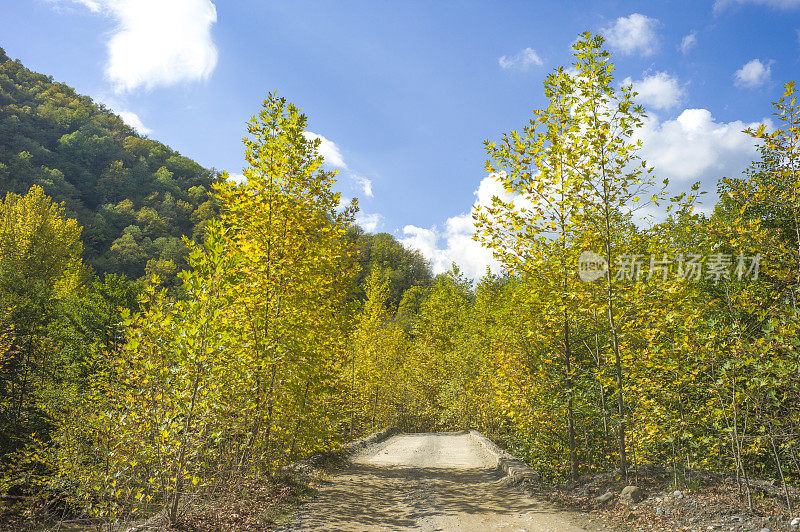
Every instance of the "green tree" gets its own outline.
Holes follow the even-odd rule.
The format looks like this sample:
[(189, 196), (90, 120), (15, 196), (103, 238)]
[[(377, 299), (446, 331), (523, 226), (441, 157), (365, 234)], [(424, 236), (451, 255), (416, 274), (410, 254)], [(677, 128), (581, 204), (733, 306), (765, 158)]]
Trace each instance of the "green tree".
[(357, 249), (360, 270), (356, 277), (357, 295), (360, 299), (366, 298), (365, 285), (367, 280), (375, 268), (380, 269), (388, 282), (390, 294), (386, 304), (397, 308), (407, 291), (417, 287), (423, 288), (431, 285), (432, 277), (429, 263), (418, 250), (408, 249), (398, 242), (392, 235), (385, 233), (371, 234), (365, 233), (359, 227), (355, 226), (348, 231), (348, 239), (352, 241)]
[(233, 235), (236, 248), (243, 258), (239, 265), (236, 304), (242, 317), (243, 344), (251, 372), (245, 380), (250, 389), (252, 400), (244, 410), (252, 421), (243, 450), (242, 461), (251, 458), (258, 467), (271, 467), (278, 443), (274, 441), (285, 429), (286, 420), (280, 418), (282, 398), (292, 399), (309, 407), (304, 398), (326, 382), (326, 375), (339, 361), (336, 357), (346, 349), (345, 336), (350, 318), (346, 303), (354, 266), (352, 250), (344, 238), (355, 211), (355, 204), (342, 211), (338, 210), (339, 194), (333, 191), (334, 173), (322, 169), (323, 160), (317, 150), (320, 140), (308, 141), (303, 134), (307, 120), (297, 107), (271, 93), (260, 111), (248, 124), (249, 137), (245, 141), (245, 156), (250, 166), (245, 171), (246, 181), (241, 184), (223, 182), (214, 187), (223, 222)]
[[(0, 100), (0, 195), (9, 192), (24, 194), (34, 185), (41, 187), (47, 195), (64, 205), (65, 213), (86, 229), (82, 233), (83, 259), (99, 273), (124, 273), (137, 279), (144, 277), (148, 261), (159, 262), (158, 251), (152, 247), (113, 246), (133, 220), (122, 220), (108, 212), (127, 201), (142, 220), (136, 223), (154, 238), (188, 236), (198, 242), (202, 241), (205, 224), (216, 214), (213, 206), (200, 208), (208, 199), (207, 192), (219, 177), (217, 172), (205, 169), (156, 141), (140, 137), (115, 114), (69, 87), (28, 69), (0, 52), (0, 80), (3, 90)], [(174, 273), (164, 280), (170, 286), (177, 286), (176, 277)], [(176, 263), (175, 273), (186, 265), (182, 256)], [(119, 257), (120, 252), (132, 248), (133, 257)], [(170, 268), (159, 268), (165, 275)]]

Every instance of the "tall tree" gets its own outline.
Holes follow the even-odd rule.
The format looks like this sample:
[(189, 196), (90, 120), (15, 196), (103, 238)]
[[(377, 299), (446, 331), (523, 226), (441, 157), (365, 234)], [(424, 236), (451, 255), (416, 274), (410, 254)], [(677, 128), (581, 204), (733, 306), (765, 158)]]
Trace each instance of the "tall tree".
[(242, 461), (251, 456), (257, 463), (268, 465), (276, 450), (274, 429), (280, 412), (277, 404), (286, 393), (304, 395), (308, 386), (321, 384), (321, 379), (345, 348), (345, 334), (350, 319), (347, 300), (355, 263), (352, 248), (344, 239), (356, 208), (355, 203), (339, 211), (340, 194), (332, 190), (335, 173), (322, 169), (323, 159), (318, 153), (319, 139), (308, 140), (304, 134), (307, 119), (294, 104), (270, 93), (261, 111), (248, 123), (249, 136), (245, 140), (245, 156), (249, 166), (244, 172), (246, 180), (242, 185), (227, 181), (215, 185), (215, 194), (221, 210), (221, 220), (230, 231), (235, 249), (243, 256), (237, 268), (239, 280), (235, 289), (235, 303), (241, 316), (242, 340), (249, 363), (252, 402), (246, 410), (252, 420), (248, 438), (242, 448)]
[[(537, 281), (526, 286), (539, 285), (539, 290), (534, 297), (547, 297), (552, 294), (555, 300), (551, 302), (561, 333), (561, 348), (566, 401), (571, 476), (574, 480), (579, 476), (573, 412), (574, 402), (572, 377), (573, 349), (571, 343), (571, 322), (574, 318), (576, 211), (582, 207), (579, 202), (582, 182), (578, 173), (586, 152), (577, 122), (573, 120), (572, 113), (577, 103), (576, 80), (560, 67), (545, 79), (544, 88), (549, 104), (546, 109), (534, 111), (534, 117), (521, 133), (516, 131), (504, 135), (499, 144), (487, 141), (485, 145), (489, 156), (485, 168), (502, 182), (504, 190), (514, 198), (508, 202), (494, 196), (491, 206), (476, 211), (477, 238), (483, 241), (510, 270)], [(535, 327), (544, 327), (540, 321)]]
[(63, 204), (53, 203), (40, 187), (34, 186), (25, 196), (8, 193), (0, 206), (0, 307), (5, 323), (11, 326), (12, 342), (10, 356), (0, 368), (3, 377), (0, 381), (0, 445), (4, 451), (9, 452), (28, 442), (28, 436), (49, 423), (41, 408), (39, 394), (49, 383), (58, 378), (58, 370), (66, 361), (59, 358), (60, 352), (51, 345), (48, 326), (59, 315), (59, 301), (78, 289), (84, 278), (81, 257), (81, 229), (75, 220), (67, 218)]
[[(616, 306), (619, 296), (614, 276), (610, 271), (617, 263), (621, 238), (630, 222), (631, 212), (642, 205), (640, 196), (648, 197), (653, 191), (652, 169), (637, 154), (642, 142), (633, 140), (634, 131), (643, 124), (644, 108), (634, 103), (631, 86), (624, 86), (618, 91), (614, 88), (613, 65), (610, 52), (604, 49), (604, 37), (587, 32), (573, 45), (575, 61), (575, 105), (572, 113), (573, 119), (580, 130), (582, 161), (578, 169), (583, 181), (580, 187), (583, 212), (579, 221), (589, 226), (601, 245), (609, 268), (606, 274), (606, 311), (615, 365), (618, 414), (618, 425), (617, 429), (619, 469), (627, 477), (624, 388), (624, 378)], [(651, 200), (656, 202), (657, 196), (652, 194)]]

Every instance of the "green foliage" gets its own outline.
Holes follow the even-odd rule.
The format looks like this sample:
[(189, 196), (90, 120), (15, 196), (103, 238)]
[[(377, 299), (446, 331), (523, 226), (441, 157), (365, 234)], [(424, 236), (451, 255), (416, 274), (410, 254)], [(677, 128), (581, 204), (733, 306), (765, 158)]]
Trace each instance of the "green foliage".
[(68, 219), (63, 206), (52, 202), (37, 185), (26, 196), (19, 196), (9, 193), (0, 207), (0, 467), (0, 494), (34, 494), (46, 498), (64, 491), (65, 487), (54, 474), (57, 468), (51, 451), (59, 446), (51, 440), (68, 420), (80, 426), (84, 421), (73, 416), (76, 406), (82, 402), (87, 383), (106, 364), (101, 352), (113, 348), (121, 341), (121, 307), (135, 309), (138, 289), (122, 277), (108, 275), (102, 282), (89, 276), (81, 261), (80, 229), (75, 220)]
[[(486, 276), (473, 288), (458, 282), (456, 273), (437, 278), (430, 288), (406, 290), (396, 317), (408, 334), (397, 346), (404, 361), (404, 384), (395, 393), (414, 415), (396, 418), (412, 430), (476, 427), (505, 443), (551, 481), (612, 465), (654, 463), (671, 467), (676, 485), (683, 483), (686, 467), (734, 471), (737, 479), (771, 476), (790, 483), (800, 479), (797, 463), (800, 417), (797, 290), (800, 286), (800, 235), (797, 219), (799, 113), (792, 83), (775, 106), (780, 127), (771, 133), (762, 127), (749, 132), (762, 141), (761, 156), (742, 178), (720, 180), (720, 201), (711, 219), (693, 212), (697, 185), (675, 198), (666, 221), (646, 229), (633, 223), (631, 212), (649, 201), (661, 201), (644, 164), (634, 165), (638, 145), (630, 140), (644, 111), (632, 106), (629, 88), (616, 95), (611, 76), (613, 67), (599, 37), (586, 36), (576, 44), (577, 74), (559, 68), (544, 83), (550, 107), (536, 112), (528, 127), (487, 145), (488, 167), (517, 198), (514, 202), (495, 201), (475, 215), (480, 238), (510, 271), (505, 277)], [(649, 275), (646, 261), (639, 281), (615, 275), (615, 258), (632, 253), (657, 257), (694, 253), (711, 257), (722, 252), (733, 258), (728, 277), (685, 279), (674, 266), (667, 276)], [(577, 283), (576, 257), (585, 249), (601, 251), (612, 264), (612, 274), (593, 284)], [(758, 279), (737, 276), (737, 260), (761, 253)], [(751, 498), (743, 483), (742, 495)]]
[(64, 218), (64, 207), (52, 203), (40, 187), (33, 187), (28, 195), (23, 197), (8, 193), (0, 206), (0, 307), (4, 323), (11, 333), (10, 356), (2, 366), (3, 373), (0, 412), (0, 448), (7, 452), (20, 447), (38, 430), (46, 429), (46, 417), (39, 402), (40, 392), (59, 376), (49, 377), (52, 370), (66, 361), (52, 349), (48, 328), (60, 312), (64, 300), (79, 287), (82, 275), (80, 230), (75, 221)]
[(351, 435), (368, 433), (393, 424), (407, 415), (407, 398), (398, 391), (407, 386), (408, 366), (403, 364), (405, 356), (405, 340), (403, 331), (397, 323), (391, 319), (391, 309), (390, 304), (391, 284), (382, 270), (375, 268), (366, 279), (365, 286), (366, 299), (358, 316), (356, 325), (350, 339), (350, 361), (347, 369), (350, 391), (350, 425), (349, 430)]
[(348, 239), (353, 241), (358, 251), (360, 270), (356, 278), (356, 284), (359, 288), (357, 295), (362, 300), (366, 297), (365, 284), (374, 269), (380, 269), (389, 285), (389, 296), (385, 304), (396, 308), (401, 302), (406, 292), (416, 287), (424, 288), (431, 284), (432, 278), (428, 262), (419, 251), (406, 248), (390, 235), (386, 233), (371, 234), (364, 232), (357, 226), (350, 229), (348, 233)]

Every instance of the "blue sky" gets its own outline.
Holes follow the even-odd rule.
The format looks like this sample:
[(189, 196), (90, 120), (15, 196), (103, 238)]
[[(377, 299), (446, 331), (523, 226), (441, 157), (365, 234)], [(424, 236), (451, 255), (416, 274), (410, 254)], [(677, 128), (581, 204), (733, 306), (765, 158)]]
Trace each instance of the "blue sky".
[(258, 109), (267, 92), (275, 90), (303, 108), (309, 117), (309, 131), (324, 137), (324, 155), (339, 170), (342, 195), (361, 199), (361, 224), (372, 231), (385, 231), (422, 250), (439, 272), (455, 260), (471, 275), (479, 275), (492, 259), (470, 239), (470, 207), (502, 192), (485, 172), (483, 141), (524, 125), (534, 109), (545, 105), (541, 83), (550, 69), (571, 63), (570, 45), (585, 29), (605, 34), (614, 53), (617, 80), (634, 82), (650, 115), (640, 135), (645, 144), (644, 154), (659, 176), (671, 178), (676, 191), (699, 179), (711, 193), (719, 177), (738, 174), (753, 156), (752, 142), (740, 130), (768, 118), (785, 81), (800, 77), (800, 0), (722, 0), (707, 2), (363, 1), (163, 0), (0, 0), (0, 44), (9, 56), (108, 105), (133, 126), (206, 166), (241, 173), (244, 124)]

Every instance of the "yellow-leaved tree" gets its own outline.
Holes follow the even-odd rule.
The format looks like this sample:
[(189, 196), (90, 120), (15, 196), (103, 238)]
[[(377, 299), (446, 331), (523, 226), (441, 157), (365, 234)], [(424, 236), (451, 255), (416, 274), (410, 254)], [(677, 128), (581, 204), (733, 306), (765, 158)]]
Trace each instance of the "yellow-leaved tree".
[(222, 182), (214, 188), (214, 199), (221, 211), (220, 219), (208, 224), (204, 245), (190, 244), (189, 270), (181, 274), (184, 297), (177, 299), (153, 282), (144, 297), (143, 312), (128, 319), (124, 346), (109, 355), (110, 365), (96, 380), (82, 412), (86, 422), (65, 439), (60, 458), (61, 474), (76, 485), (81, 504), (109, 517), (120, 516), (143, 507), (148, 511), (164, 507), (172, 523), (179, 521), (185, 496), (232, 485), (245, 477), (269, 475), (288, 461), (337, 445), (346, 419), (347, 394), (342, 379), (348, 352), (347, 337), (352, 321), (351, 286), (356, 261), (345, 237), (356, 207), (339, 208), (339, 194), (332, 191), (334, 174), (322, 168), (317, 141), (304, 136), (306, 120), (297, 107), (272, 94), (248, 125), (246, 183)]
[(76, 290), (83, 281), (81, 230), (76, 221), (68, 218), (62, 204), (54, 203), (39, 186), (33, 186), (25, 196), (9, 193), (0, 204), (0, 450), (3, 469), (10, 474), (0, 482), (0, 493), (16, 484), (19, 475), (22, 485), (29, 485), (25, 477), (42, 470), (40, 460), (34, 459), (24, 473), (20, 471), (22, 463), (17, 452), (39, 443), (40, 434), (46, 434), (53, 418), (52, 406), (67, 400), (60, 395), (61, 381), (68, 381), (69, 373), (63, 369), (73, 362), (67, 355), (54, 347), (48, 328), (57, 312), (59, 301)]
[(320, 140), (305, 137), (306, 116), (284, 99), (270, 93), (262, 109), (248, 124), (249, 137), (244, 140), (249, 167), (243, 172), (247, 180), (240, 184), (228, 181), (215, 186), (215, 195), (234, 250), (240, 256), (230, 297), (233, 314), (237, 317), (237, 334), (241, 356), (247, 370), (240, 383), (243, 402), (239, 414), (249, 422), (238, 461), (268, 468), (278, 459), (287, 460), (300, 447), (307, 451), (326, 445), (333, 435), (331, 418), (340, 415), (326, 400), (346, 359), (346, 336), (352, 317), (347, 295), (355, 272), (354, 252), (344, 238), (355, 212), (355, 203), (340, 210), (340, 194), (333, 191), (335, 173), (322, 168), (324, 160), (317, 150)]
[(404, 400), (401, 391), (404, 383), (403, 372), (409, 369), (404, 367), (402, 358), (405, 346), (403, 330), (393, 318), (392, 309), (389, 305), (389, 283), (381, 269), (375, 267), (367, 279), (365, 287), (366, 297), (352, 335), (350, 362), (348, 374), (351, 391), (350, 416), (350, 434), (359, 434), (395, 423), (398, 415), (398, 408)]

